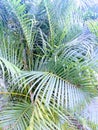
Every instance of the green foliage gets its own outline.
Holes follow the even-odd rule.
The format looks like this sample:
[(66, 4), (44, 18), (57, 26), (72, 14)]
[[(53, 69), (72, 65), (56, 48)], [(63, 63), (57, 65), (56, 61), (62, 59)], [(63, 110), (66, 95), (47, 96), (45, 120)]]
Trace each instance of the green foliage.
[(0, 112), (0, 115), (3, 115), (1, 116), (0, 117), (0, 121), (1, 119), (0, 124), (2, 127), (3, 129), (3, 127), (7, 127), (7, 129), (14, 130), (12, 129), (16, 130), (18, 129), (23, 130), (23, 129), (25, 130), (29, 124), (29, 121), (32, 114), (32, 106), (26, 102), (15, 102), (7, 104), (6, 109), (2, 109), (4, 110)]
[(21, 4), (21, 0), (16, 1), (18, 0), (7, 0), (10, 7), (11, 7), (11, 11), (14, 13), (18, 20), (22, 29), (24, 35), (27, 42), (28, 47), (32, 46), (30, 45), (32, 42), (32, 37), (31, 39), (32, 35), (32, 29), (35, 23), (35, 19), (33, 18), (29, 18), (28, 14), (25, 13), (25, 11), (26, 9), (24, 4)]
[(97, 38), (98, 36), (98, 21), (97, 20), (93, 21), (95, 20), (91, 20), (87, 22), (87, 24), (91, 32), (96, 35)]
[(83, 16), (85, 21), (92, 19), (95, 19), (96, 18), (96, 14), (90, 10), (88, 11), (83, 15), (85, 16)]
[[(6, 105), (2, 107), (2, 109), (0, 112), (0, 127), (6, 127), (10, 130), (51, 130), (77, 130), (79, 121), (76, 115), (80, 114), (85, 105), (87, 105), (91, 98), (98, 95), (97, 84), (98, 86), (98, 54), (96, 40), (92, 35), (87, 35), (81, 34), (83, 29), (83, 17), (79, 15), (82, 10), (78, 11), (78, 7), (73, 5), (76, 1), (69, 0), (65, 0), (64, 3), (60, 0), (58, 2), (55, 0), (52, 1), (48, 0), (37, 1), (32, 1), (30, 5), (34, 5), (37, 9), (36, 13), (34, 12), (30, 13), (30, 10), (25, 7), (27, 7), (26, 3), (21, 3), (21, 0), (1, 0), (10, 18), (4, 26), (3, 24), (4, 18), (0, 19), (0, 70), (2, 70), (3, 76), (5, 80), (8, 85), (7, 92), (0, 92), (1, 95), (8, 95), (8, 101)], [(19, 27), (14, 29), (10, 28), (13, 25), (19, 25)], [(98, 32), (97, 24), (92, 23)], [(84, 126), (83, 121), (79, 126), (82, 125), (82, 129)]]
[[(68, 119), (62, 114), (61, 114), (59, 110), (58, 112), (58, 117), (56, 113), (57, 112), (56, 108), (51, 107), (49, 108), (48, 108), (43, 105), (38, 103), (39, 104), (36, 104), (35, 108), (32, 114), (32, 117), (31, 118), (29, 127), (26, 129), (29, 130), (27, 129), (32, 130), (32, 129), (36, 130), (37, 127), (39, 130), (44, 129), (42, 130), (47, 129), (45, 130), (52, 129), (61, 130), (61, 127), (59, 127), (59, 122), (60, 124), (59, 118), (65, 122), (65, 126), (68, 128), (70, 128), (70, 125), (69, 127), (67, 123), (66, 123)], [(72, 128), (73, 130), (76, 128), (72, 126)]]

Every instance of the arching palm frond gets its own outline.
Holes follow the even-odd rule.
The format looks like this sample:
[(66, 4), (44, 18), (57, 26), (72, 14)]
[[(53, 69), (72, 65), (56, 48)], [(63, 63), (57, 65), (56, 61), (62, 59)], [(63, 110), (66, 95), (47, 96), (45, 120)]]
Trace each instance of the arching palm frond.
[[(0, 60), (0, 66), (3, 72), (3, 75), (6, 75), (6, 71), (9, 76), (11, 75), (13, 81), (11, 82), (7, 92), (0, 92), (1, 96), (3, 94), (9, 95), (8, 102), (9, 102), (0, 113), (0, 126), (4, 127), (7, 126), (9, 130), (26, 130), (24, 129), (30, 130), (34, 129), (35, 130), (51, 130), (64, 130), (65, 128), (69, 130), (73, 119), (73, 117), (70, 121), (68, 112), (78, 115), (83, 108), (85, 104), (87, 105), (92, 96), (98, 95), (97, 87), (98, 83), (98, 52), (96, 47), (97, 43), (91, 33), (86, 36), (84, 31), (82, 35), (80, 35), (83, 26), (82, 15), (79, 16), (79, 14), (88, 1), (81, 0), (83, 3), (78, 6), (73, 4), (77, 0), (64, 0), (62, 4), (62, 0), (58, 0), (58, 2), (55, 0), (48, 0), (38, 1), (38, 9), (42, 7), (41, 11), (34, 13), (36, 16), (25, 13), (26, 9), (26, 5), (20, 0), (1, 0), (8, 4), (6, 8), (9, 12), (16, 16), (17, 21), (19, 22), (24, 36), (22, 41), (20, 39), (18, 44), (18, 39), (15, 41), (9, 34), (9, 40), (7, 37), (8, 34), (6, 32), (5, 39), (1, 37)], [(27, 100), (28, 95), (30, 95), (30, 99)], [(20, 47), (20, 40), (23, 43)], [(44, 17), (46, 17), (41, 19), (40, 15)], [(35, 17), (38, 21), (37, 25)], [(78, 9), (81, 5), (81, 10)], [(19, 75), (15, 77), (16, 73)], [(76, 30), (74, 26), (74, 24), (76, 26)], [(22, 71), (23, 68), (26, 71)], [(31, 69), (33, 71), (27, 71)], [(19, 32), (17, 33), (21, 36)], [(35, 43), (33, 47), (33, 42)], [(77, 27), (80, 26), (80, 29)], [(76, 12), (79, 10), (80, 12)], [(72, 35), (69, 34), (72, 33)]]
[(35, 108), (33, 112), (32, 111), (32, 116), (31, 118), (29, 128), (28, 126), (27, 130), (33, 130), (31, 129), (37, 130), (35, 129), (44, 130), (44, 129), (48, 130), (52, 129), (53, 130), (60, 130), (64, 128), (71, 130), (74, 130), (78, 128), (74, 127), (71, 121), (68, 117), (69, 116), (64, 115), (64, 113), (62, 113), (59, 109), (58, 111), (55, 107), (51, 106), (48, 108), (42, 104), (39, 103), (41, 102), (37, 102), (37, 104), (35, 104)]
[[(72, 12), (73, 13), (75, 8), (73, 8), (73, 1), (69, 0), (70, 1), (66, 1), (66, 0), (62, 2), (61, 0), (57, 2), (55, 1), (52, 2), (48, 0), (49, 1), (44, 0), (44, 3), (46, 8), (46, 12), (48, 17), (50, 29), (51, 41), (49, 42), (53, 42), (50, 44), (54, 44), (57, 45), (61, 43), (59, 42), (62, 42), (67, 34), (68, 34), (68, 31), (71, 27), (73, 20), (74, 22), (74, 17), (72, 16)], [(58, 8), (60, 8), (60, 9), (59, 13), (58, 10), (57, 12)], [(65, 15), (66, 14), (68, 15)]]
[(24, 130), (28, 127), (31, 115), (32, 115), (32, 106), (28, 103), (26, 101), (24, 102), (15, 102), (11, 103), (13, 102), (8, 103), (6, 107), (2, 109), (4, 110), (0, 111), (0, 118), (1, 122), (0, 120), (0, 125), (3, 129), (4, 126), (6, 129), (14, 130), (12, 129), (17, 130), (21, 130), (25, 129)]
[(3, 73), (3, 78), (5, 74), (5, 68), (9, 76), (11, 75), (12, 77), (15, 76), (15, 75), (20, 73), (20, 69), (13, 64), (8, 61), (5, 59), (1, 57), (0, 58), (0, 69), (1, 69)]
[[(97, 71), (97, 67), (98, 65), (97, 63), (98, 59), (98, 55), (97, 46), (96, 48), (97, 43), (94, 39), (91, 34), (86, 37), (83, 35), (82, 35), (78, 38), (74, 40), (66, 45), (64, 45), (61, 47), (60, 48), (58, 52), (57, 50), (55, 54), (54, 54), (56, 57), (61, 56), (63, 60), (67, 61), (69, 63), (68, 66), (70, 66), (70, 64), (73, 64), (73, 68), (72, 66), (73, 69), (75, 64), (76, 66), (76, 68), (74, 72), (73, 70), (74, 77), (72, 77), (73, 80), (76, 79), (78, 84), (79, 83), (81, 86), (88, 86), (88, 87), (92, 86), (91, 89), (93, 90), (94, 87), (96, 93), (97, 93), (96, 91), (97, 87), (96, 86), (98, 83), (95, 72)], [(75, 76), (75, 72), (78, 71), (78, 75)], [(71, 71), (67, 72), (70, 73), (70, 72)], [(79, 79), (79, 80), (77, 79), (78, 77)], [(87, 91), (89, 91), (88, 88)], [(84, 88), (86, 87), (82, 87)], [(79, 78), (80, 77), (82, 78)]]
[[(91, 44), (89, 44), (89, 42), (93, 42), (88, 38), (89, 40), (87, 41), (83, 40), (83, 39), (77, 42), (76, 40), (72, 42), (74, 43), (69, 43), (68, 45), (64, 45), (62, 51), (53, 54), (54, 58), (53, 57), (49, 59), (42, 58), (42, 60), (38, 60), (35, 64), (35, 71), (24, 73), (20, 76), (17, 82), (23, 81), (19, 87), (21, 91), (25, 89), (26, 88), (28, 88), (28, 93), (33, 92), (33, 98), (35, 98), (40, 97), (42, 102), (45, 99), (47, 105), (49, 105), (51, 101), (56, 105), (72, 109), (80, 103), (84, 101), (85, 97), (88, 101), (89, 95), (89, 94), (92, 95), (97, 94), (97, 89), (96, 84), (97, 86), (98, 82), (95, 76), (94, 62), (97, 57), (95, 57), (95, 45)], [(83, 89), (87, 93), (82, 92)], [(84, 96), (88, 95), (87, 96), (87, 97)]]
[[(3, 73), (4, 76), (6, 72), (6, 69), (9, 76), (11, 74), (13, 76), (15, 75), (13, 74), (17, 74), (20, 73), (20, 69), (21, 69), (23, 65), (22, 60), (23, 56), (22, 52), (23, 54), (23, 46), (14, 41), (13, 39), (13, 42), (10, 36), (10, 38), (8, 37), (4, 37), (4, 34), (2, 38), (0, 38), (1, 39), (0, 44), (0, 69), (2, 69)], [(19, 51), (19, 47), (20, 49), (22, 51)]]
[(53, 130), (61, 130), (61, 127), (63, 127), (67, 128), (71, 130), (76, 130), (76, 129), (73, 125), (70, 119), (66, 116), (59, 110), (51, 106), (49, 108), (42, 104), (38, 101), (32, 105), (26, 101), (12, 101), (14, 102), (9, 102), (1, 112), (0, 110), (0, 127), (7, 129), (13, 130), (13, 129), (17, 130), (21, 130), (25, 129), (30, 130), (34, 129), (35, 130), (44, 130), (44, 129), (48, 130), (52, 129)]
[[(6, 38), (3, 37), (1, 40), (0, 47), (0, 56), (5, 59), (7, 60), (21, 69), (22, 68), (22, 64), (23, 52), (23, 46), (18, 43), (14, 41), (13, 42), (11, 38), (10, 40), (11, 36), (10, 38), (6, 37), (8, 38), (4, 37)], [(20, 48), (20, 52), (19, 50)]]
[(11, 12), (15, 14), (19, 22), (24, 35), (27, 42), (28, 47), (30, 47), (32, 42), (33, 42), (33, 38), (32, 40), (33, 36), (31, 35), (33, 35), (32, 30), (36, 22), (34, 17), (32, 14), (33, 18), (32, 16), (31, 19), (29, 15), (25, 13), (26, 9), (25, 4), (21, 4), (21, 0), (16, 1), (18, 0), (7, 0), (8, 3), (10, 8), (9, 8)]
[[(86, 93), (83, 93), (79, 88), (78, 90), (77, 86), (70, 83), (68, 81), (61, 77), (55, 74), (48, 72), (37, 72), (31, 71), (33, 72), (24, 73), (18, 80), (18, 82), (25, 78), (25, 81), (20, 85), (19, 89), (23, 91), (23, 90), (27, 88), (29, 89), (28, 92), (29, 94), (32, 90), (33, 94), (32, 96), (34, 101), (36, 99), (39, 97), (41, 101), (45, 100), (45, 104), (48, 105), (50, 105), (51, 102), (53, 102), (53, 104), (59, 107), (61, 106), (68, 109), (68, 108), (73, 109), (80, 103), (82, 106), (82, 104), (86, 98), (88, 101), (89, 95), (86, 97)], [(58, 71), (61, 73), (62, 73), (62, 70), (59, 69)], [(28, 85), (31, 84), (31, 86)], [(34, 89), (34, 93), (33, 91)]]
[[(48, 1), (44, 0), (44, 2), (48, 19), (49, 23), (51, 39), (50, 42), (52, 44), (58, 45), (62, 43), (60, 42), (68, 41), (74, 38), (74, 37), (79, 35), (83, 29), (83, 18), (81, 14), (83, 14), (83, 8), (86, 8), (83, 6), (86, 6), (88, 8), (87, 6), (89, 2), (90, 1), (85, 2), (82, 0), (80, 0), (80, 6), (82, 6), (82, 8), (79, 8), (78, 4), (79, 2), (77, 0), (71, 1), (73, 0), (67, 0), (69, 1), (63, 0), (65, 1), (60, 0), (57, 2), (54, 0), (52, 2), (49, 0)], [(85, 5), (81, 5), (81, 2), (84, 4)], [(45, 12), (45, 9), (43, 9), (44, 10)], [(59, 8), (59, 12), (58, 10)]]

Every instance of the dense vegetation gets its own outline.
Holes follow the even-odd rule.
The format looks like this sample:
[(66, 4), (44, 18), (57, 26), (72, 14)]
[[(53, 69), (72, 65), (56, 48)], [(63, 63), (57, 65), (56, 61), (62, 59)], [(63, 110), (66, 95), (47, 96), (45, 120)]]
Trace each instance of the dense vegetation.
[(80, 5), (76, 4), (77, 0), (58, 0), (58, 2), (55, 0), (0, 0), (0, 75), (2, 80), (3, 78), (5, 85), (0, 84), (0, 126), (2, 130), (75, 130), (80, 129), (87, 130), (89, 129), (94, 130), (98, 130), (98, 122), (97, 113), (89, 119), (85, 116), (84, 111), (85, 106), (88, 106), (93, 97), (98, 96), (98, 25), (97, 16), (93, 13), (94, 18), (92, 20), (92, 15), (88, 16), (91, 6), (89, 2), (85, 2), (82, 0), (80, 0)]

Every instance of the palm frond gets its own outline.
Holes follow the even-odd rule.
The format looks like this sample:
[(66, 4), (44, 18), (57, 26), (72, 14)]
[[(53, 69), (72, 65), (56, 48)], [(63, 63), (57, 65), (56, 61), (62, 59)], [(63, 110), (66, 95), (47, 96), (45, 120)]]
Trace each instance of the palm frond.
[[(69, 22), (69, 18), (70, 17), (69, 14), (65, 17), (64, 14), (61, 13), (63, 9), (63, 11), (68, 11), (69, 8), (70, 8), (70, 13), (72, 10), (70, 7), (71, 7), (72, 4), (71, 5), (69, 4), (70, 3), (70, 1), (68, 1), (66, 2), (65, 0), (62, 6), (62, 2), (61, 1), (58, 1), (58, 3), (54, 1), (52, 2), (48, 0), (48, 1), (44, 0), (44, 3), (46, 8), (46, 12), (48, 17), (48, 20), (49, 20), (49, 26), (50, 26), (50, 35), (51, 35), (51, 41), (50, 42), (51, 44), (54, 44), (54, 43), (57, 44), (59, 41), (62, 41), (66, 35), (67, 33), (67, 29), (65, 25), (67, 25), (68, 22)], [(57, 13), (57, 10), (58, 10), (58, 5), (59, 5), (60, 11)], [(70, 5), (70, 7), (66, 5)], [(60, 40), (58, 40), (58, 36)], [(64, 10), (64, 8), (66, 9)], [(62, 29), (64, 30), (62, 31)], [(69, 8), (66, 7), (69, 7)], [(65, 19), (65, 18), (67, 18)], [(65, 5), (65, 6), (64, 5)], [(64, 6), (64, 7), (63, 7)], [(61, 11), (61, 12), (60, 11)], [(60, 26), (60, 27), (59, 26)], [(68, 26), (69, 27), (69, 26)], [(52, 46), (53, 46), (53, 45)]]
[[(0, 45), (0, 57), (1, 57), (7, 60), (21, 69), (23, 65), (22, 64), (22, 60), (23, 56), (22, 52), (23, 54), (23, 46), (17, 43), (18, 42), (14, 43), (16, 42), (10, 38), (12, 37), (8, 38), (10, 37), (4, 37), (3, 35)], [(20, 47), (20, 52), (19, 50)]]
[(44, 130), (44, 129), (48, 130), (52, 129), (53, 130), (61, 130), (61, 127), (64, 126), (66, 126), (64, 127), (72, 130), (76, 129), (73, 125), (70, 119), (68, 119), (68, 117), (61, 112), (62, 111), (56, 109), (56, 108), (52, 106), (48, 108), (47, 106), (44, 106), (44, 104), (42, 104), (39, 102), (38, 101), (36, 105), (35, 103), (35, 108), (32, 114), (32, 116), (30, 122), (30, 126), (26, 129), (29, 130), (33, 130), (31, 129), (37, 130), (35, 129)]
[[(74, 44), (71, 43), (68, 45), (63, 46), (63, 50), (60, 56), (55, 54), (54, 57), (55, 58), (45, 59), (39, 60), (37, 64), (36, 65), (36, 69), (34, 70), (40, 70), (38, 71), (34, 71), (25, 73), (20, 76), (17, 82), (23, 81), (18, 89), (23, 90), (26, 88), (28, 88), (30, 93), (30, 91), (34, 91), (33, 95), (34, 99), (36, 96), (36, 98), (40, 96), (41, 100), (45, 99), (47, 104), (49, 105), (52, 99), (53, 102), (59, 106), (61, 105), (62, 106), (68, 108), (74, 108), (74, 101), (76, 105), (77, 105), (84, 100), (86, 94), (87, 94), (89, 98), (89, 93), (94, 95), (97, 94), (97, 89), (96, 85), (98, 84), (98, 80), (96, 79), (95, 74), (94, 63), (96, 59), (97, 62), (97, 57), (95, 57), (95, 45), (91, 44), (88, 43), (93, 41), (90, 40), (86, 41), (86, 44), (84, 39), (84, 41), (79, 40), (81, 41), (81, 45), (79, 41), (79, 45), (76, 41), (73, 42)], [(83, 89), (86, 93), (83, 92), (82, 91)], [(39, 63), (40, 61), (40, 65)], [(43, 67), (44, 65), (44, 69)]]
[(44, 130), (44, 129), (48, 130), (52, 129), (53, 130), (61, 130), (61, 127), (59, 126), (62, 126), (66, 128), (68, 128), (72, 130), (76, 130), (76, 129), (73, 125), (70, 119), (65, 114), (53, 107), (52, 106), (50, 107), (49, 108), (42, 104), (38, 101), (32, 105), (25, 101), (20, 102), (18, 101), (13, 101), (15, 102), (10, 102), (4, 107), (2, 111), (0, 111), (0, 127), (5, 127), (7, 129), (14, 130), (12, 129), (18, 130), (22, 130), (26, 129), (33, 130), (31, 129), (38, 130)]
[(3, 73), (3, 79), (5, 76), (4, 77), (5, 73), (5, 68), (6, 70), (9, 75), (10, 76), (14, 77), (16, 75), (20, 73), (20, 69), (13, 64), (8, 61), (5, 59), (1, 57), (0, 58), (0, 66)]
[(13, 12), (16, 16), (19, 22), (22, 29), (24, 35), (26, 39), (28, 46), (29, 48), (30, 46), (33, 41), (33, 40), (32, 37), (33, 39), (32, 35), (32, 33), (33, 35), (32, 30), (36, 22), (34, 16), (31, 18), (29, 18), (29, 15), (25, 13), (26, 9), (25, 4), (21, 4), (21, 0), (16, 1), (18, 0), (7, 0), (8, 3), (10, 7), (10, 11)]
[[(20, 69), (22, 68), (22, 51), (20, 52), (18, 51), (19, 47), (18, 43), (16, 46), (14, 41), (12, 44), (11, 41), (12, 43), (11, 39), (7, 38), (6, 37), (5, 39), (3, 34), (2, 40), (0, 44), (0, 69), (1, 69), (3, 73), (3, 78), (4, 76), (6, 73), (6, 72), (13, 77), (14, 75), (20, 73)], [(22, 50), (22, 45), (21, 48)]]
[[(51, 39), (50, 42), (52, 44), (58, 45), (65, 41), (66, 40), (67, 41), (76, 36), (80, 34), (83, 28), (83, 20), (81, 15), (79, 14), (84, 12), (82, 11), (84, 10), (79, 10), (79, 8), (77, 4), (74, 4), (78, 2), (77, 1), (67, 0), (69, 1), (63, 0), (65, 1), (60, 0), (57, 2), (54, 0), (52, 2), (48, 0), (49, 1), (44, 0), (45, 8), (46, 6), (46, 11), (49, 23)], [(83, 5), (86, 5), (84, 1), (81, 1), (85, 4)], [(59, 7), (59, 11), (58, 13), (58, 9)], [(73, 36), (70, 35), (73, 34)], [(67, 35), (67, 39), (64, 38), (66, 38)], [(68, 38), (69, 36), (70, 38), (70, 39)]]
[[(19, 77), (18, 81), (19, 83), (22, 79), (22, 82), (20, 86), (17, 88), (23, 91), (26, 88), (30, 89), (28, 90), (28, 94), (29, 93), (34, 90), (33, 95), (33, 100), (37, 100), (38, 96), (40, 98), (41, 102), (44, 100), (46, 105), (50, 105), (51, 102), (53, 102), (53, 104), (59, 107), (61, 106), (68, 109), (68, 108), (73, 109), (80, 103), (81, 104), (85, 101), (85, 97), (87, 100), (89, 97), (89, 95), (88, 94), (83, 92), (79, 89), (78, 90), (77, 86), (70, 83), (64, 79), (55, 74), (54, 74), (47, 72), (39, 72), (34, 71), (26, 73), (25, 73)], [(86, 98), (86, 94), (88, 95)], [(31, 84), (31, 86), (28, 85)]]
[[(70, 127), (71, 125), (73, 130), (72, 120), (70, 120), (68, 112), (75, 114), (79, 113), (84, 107), (84, 105), (88, 105), (88, 101), (90, 100), (92, 96), (98, 95), (98, 89), (97, 91), (98, 81), (98, 48), (96, 40), (94, 36), (90, 32), (94, 33), (97, 37), (97, 23), (95, 21), (88, 25), (91, 31), (88, 30), (84, 31), (82, 14), (84, 10), (84, 8), (88, 8), (87, 5), (89, 1), (80, 0), (79, 4), (76, 4), (77, 0), (58, 0), (58, 2), (55, 0), (45, 0), (31, 1), (31, 3), (35, 2), (39, 10), (31, 14), (30, 12), (26, 10), (26, 1), (24, 2), (20, 0), (2, 0), (2, 2), (8, 4), (8, 8), (7, 6), (6, 9), (8, 13), (13, 14), (18, 22), (22, 35), (23, 40), (20, 39), (18, 44), (18, 38), (15, 42), (16, 37), (12, 38), (11, 34), (7, 34), (5, 26), (2, 21), (4, 19), (0, 19), (2, 24), (0, 24), (1, 29), (0, 38), (0, 68), (3, 72), (3, 77), (6, 75), (11, 76), (10, 80), (13, 80), (8, 87), (9, 87), (7, 91), (0, 92), (0, 95), (8, 95), (8, 104), (4, 106), (0, 113), (0, 127), (8, 127), (5, 129), (14, 130), (23, 130), (27, 129), (32, 130), (32, 129), (37, 130), (49, 130), (51, 129), (56, 130), (71, 129)], [(91, 121), (93, 120), (97, 121), (96, 117), (91, 116)], [(25, 70), (33, 70), (31, 71), (21, 71), (25, 65)], [(29, 100), (27, 100), (28, 94), (30, 94)], [(18, 34), (21, 38), (21, 33), (18, 32)], [(22, 45), (20, 47), (20, 41), (22, 41)]]
[(97, 38), (98, 36), (98, 21), (96, 20), (91, 20), (87, 22), (88, 27), (92, 33), (96, 35)]
[(1, 122), (0, 120), (0, 125), (2, 128), (5, 127), (8, 129), (13, 130), (13, 129), (16, 130), (24, 130), (28, 127), (31, 115), (32, 115), (32, 107), (29, 103), (25, 102), (16, 102), (12, 103), (9, 103), (4, 110), (4, 107), (2, 111), (0, 111), (0, 118)]

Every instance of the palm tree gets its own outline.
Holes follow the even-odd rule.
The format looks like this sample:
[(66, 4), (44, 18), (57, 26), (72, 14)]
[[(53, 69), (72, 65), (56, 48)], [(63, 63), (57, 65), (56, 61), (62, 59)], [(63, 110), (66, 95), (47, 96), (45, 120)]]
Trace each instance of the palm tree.
[(6, 9), (1, 11), (7, 11), (7, 14), (4, 16), (8, 19), (4, 19), (1, 14), (0, 21), (0, 68), (2, 71), (2, 76), (7, 85), (6, 90), (2, 85), (0, 93), (2, 96), (1, 104), (3, 102), (0, 112), (0, 125), (1, 129), (18, 130), (73, 130), (90, 127), (93, 129), (97, 129), (98, 127), (93, 121), (95, 117), (98, 123), (97, 117), (93, 116), (91, 121), (84, 118), (81, 113), (84, 107), (88, 104), (92, 97), (97, 96), (97, 89), (98, 79), (97, 68), (98, 64), (97, 62), (98, 58), (97, 57), (98, 53), (97, 48), (97, 41), (94, 34), (90, 33), (90, 32), (85, 36), (83, 25), (84, 25), (83, 17), (83, 9), (88, 4), (81, 1), (83, 3), (75, 6), (76, 0), (72, 1), (73, 0), (58, 0), (58, 2), (49, 0), (39, 0), (37, 3), (35, 0), (31, 1), (11, 0), (2, 0), (1, 4)]

